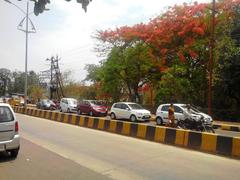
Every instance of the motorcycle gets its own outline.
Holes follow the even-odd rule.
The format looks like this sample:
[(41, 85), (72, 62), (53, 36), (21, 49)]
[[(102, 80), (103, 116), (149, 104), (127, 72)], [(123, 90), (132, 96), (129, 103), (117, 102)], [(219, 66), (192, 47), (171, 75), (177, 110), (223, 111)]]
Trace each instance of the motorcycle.
[(192, 119), (179, 120), (177, 123), (177, 128), (184, 129), (194, 130), (197, 131), (206, 132), (215, 133), (214, 129), (213, 129), (212, 125), (208, 124), (205, 122), (203, 116), (202, 118), (198, 120)]

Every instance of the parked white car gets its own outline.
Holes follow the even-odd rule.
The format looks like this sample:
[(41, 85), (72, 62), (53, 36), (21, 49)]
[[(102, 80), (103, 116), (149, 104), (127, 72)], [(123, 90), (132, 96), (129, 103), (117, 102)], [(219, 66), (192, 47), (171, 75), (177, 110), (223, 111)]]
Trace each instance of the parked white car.
[(69, 112), (67, 113), (73, 112), (77, 112), (77, 100), (73, 98), (62, 98), (60, 102), (60, 112)]
[[(167, 123), (168, 121), (168, 111), (170, 104), (162, 104), (157, 108), (156, 115), (156, 121), (157, 125), (161, 125)], [(207, 124), (211, 125), (213, 121), (211, 116), (208, 115), (199, 111), (199, 110), (192, 106), (190, 106), (191, 113), (192, 119), (199, 121), (202, 117), (206, 124)], [(187, 105), (185, 104), (172, 104), (174, 105), (174, 109), (175, 123), (179, 120), (186, 120), (185, 113), (187, 110)]]
[(16, 158), (18, 154), (20, 147), (20, 137), (18, 132), (19, 128), (19, 125), (14, 113), (14, 112), (9, 104), (4, 103), (0, 103), (0, 152), (6, 152), (10, 153), (11, 157)]
[(142, 107), (138, 104), (130, 102), (117, 102), (119, 103), (114, 103), (111, 108), (110, 113), (111, 119), (129, 119), (133, 122), (138, 121), (146, 121), (150, 120), (151, 116), (151, 115), (150, 111), (147, 110)]

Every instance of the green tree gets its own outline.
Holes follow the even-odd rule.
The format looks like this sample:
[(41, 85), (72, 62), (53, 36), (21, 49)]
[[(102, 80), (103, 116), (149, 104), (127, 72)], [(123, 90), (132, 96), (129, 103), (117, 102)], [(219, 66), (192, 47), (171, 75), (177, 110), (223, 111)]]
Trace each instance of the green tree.
[(87, 72), (87, 75), (85, 79), (83, 80), (86, 81), (90, 81), (94, 83), (96, 83), (100, 81), (101, 79), (100, 75), (101, 69), (101, 65), (91, 64), (87, 64), (87, 66), (86, 64), (84, 68)]
[[(11, 92), (16, 93), (24, 93), (25, 83), (25, 73), (20, 71), (14, 71), (12, 74), (12, 80), (13, 78), (11, 85)], [(29, 71), (28, 76), (28, 88), (27, 90), (29, 95), (31, 92), (32, 85), (33, 86), (39, 86), (40, 82), (39, 77), (34, 71)]]
[(44, 91), (45, 91), (42, 87), (38, 86), (31, 86), (30, 91), (29, 97), (31, 98), (32, 102), (35, 102), (35, 104), (38, 100), (43, 98), (44, 96)]
[[(106, 60), (102, 62), (102, 66), (97, 68), (93, 66), (90, 68), (88, 68), (88, 73), (87, 78), (94, 80), (100, 80), (101, 84), (101, 90), (111, 95), (114, 101), (119, 100), (122, 96), (122, 98), (137, 102), (141, 100), (138, 90), (139, 88), (139, 84), (144, 82), (149, 81), (149, 71), (153, 66), (149, 52), (149, 48), (144, 44), (138, 42), (127, 46), (114, 47), (109, 54)], [(124, 94), (127, 94), (127, 97), (124, 97)]]
[(189, 95), (192, 91), (192, 85), (190, 81), (187, 76), (188, 76), (188, 72), (184, 66), (176, 65), (175, 65), (169, 69), (162, 77), (160, 82), (159, 83), (157, 88), (158, 90), (156, 96), (156, 104), (169, 103), (171, 102), (174, 103), (178, 102), (183, 103), (188, 103), (192, 101), (190, 96)]
[(6, 95), (6, 93), (10, 93), (9, 92), (11, 81), (11, 71), (7, 69), (3, 68), (1, 68), (0, 71), (0, 95), (3, 96), (1, 95)]

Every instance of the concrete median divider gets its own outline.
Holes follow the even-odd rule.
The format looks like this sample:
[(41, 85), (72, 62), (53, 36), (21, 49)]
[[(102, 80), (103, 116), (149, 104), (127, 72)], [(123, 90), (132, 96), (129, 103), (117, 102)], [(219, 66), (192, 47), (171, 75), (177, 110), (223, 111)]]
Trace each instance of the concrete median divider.
[(123, 121), (112, 120), (101, 118), (91, 117), (74, 114), (70, 114), (58, 112), (42, 110), (34, 109), (26, 109), (22, 107), (13, 107), (15, 112), (37, 117), (43, 118), (51, 120), (69, 124), (98, 130), (105, 131), (118, 134), (155, 142), (163, 143), (176, 146), (210, 153), (215, 154), (236, 158), (240, 159), (240, 138), (234, 137), (229, 137), (208, 133), (204, 133), (187, 130), (184, 130), (159, 126), (149, 125), (141, 123), (135, 123)]

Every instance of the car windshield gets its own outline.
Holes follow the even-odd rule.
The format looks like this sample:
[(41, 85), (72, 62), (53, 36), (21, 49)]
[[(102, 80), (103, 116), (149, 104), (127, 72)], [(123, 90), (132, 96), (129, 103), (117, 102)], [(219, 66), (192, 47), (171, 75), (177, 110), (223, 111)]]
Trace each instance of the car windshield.
[(69, 101), (69, 104), (72, 105), (77, 105), (77, 100), (75, 100), (73, 99)]
[(10, 109), (9, 108), (9, 107), (0, 106), (0, 123), (3, 122), (7, 122), (15, 120), (14, 119), (13, 115)]
[(133, 109), (145, 109), (142, 107), (138, 104), (127, 104)]
[(97, 101), (93, 100), (89, 102), (91, 103), (89, 104), (94, 105), (98, 105), (99, 106), (104, 105), (101, 101)]
[[(194, 106), (190, 105), (190, 110), (194, 113), (200, 113), (200, 111), (196, 108)], [(187, 108), (187, 105), (182, 105), (181, 107), (185, 109)]]

